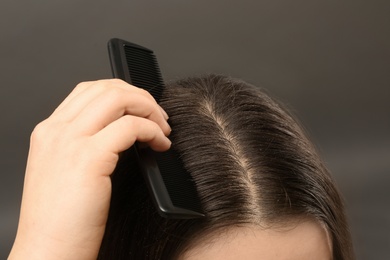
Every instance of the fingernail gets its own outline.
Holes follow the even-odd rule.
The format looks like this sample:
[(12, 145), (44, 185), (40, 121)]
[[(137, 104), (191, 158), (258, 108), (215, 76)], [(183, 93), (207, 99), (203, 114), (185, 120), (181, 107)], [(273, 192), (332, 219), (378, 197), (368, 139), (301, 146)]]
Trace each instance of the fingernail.
[(170, 139), (166, 137), (168, 146), (170, 147), (172, 143)]
[(165, 121), (167, 126), (169, 130), (168, 136), (170, 134), (172, 130), (170, 126), (167, 121)]
[(168, 120), (169, 118), (168, 114), (166, 113), (164, 109), (160, 106), (159, 106), (164, 118), (166, 119), (164, 120)]

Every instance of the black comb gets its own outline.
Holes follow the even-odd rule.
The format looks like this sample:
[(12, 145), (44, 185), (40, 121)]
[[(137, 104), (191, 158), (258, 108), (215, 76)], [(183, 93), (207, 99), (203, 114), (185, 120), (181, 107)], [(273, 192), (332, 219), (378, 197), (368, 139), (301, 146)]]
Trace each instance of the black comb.
[[(140, 167), (150, 192), (159, 214), (164, 217), (169, 218), (176, 218), (183, 219), (203, 217), (199, 199), (194, 182), (190, 174), (185, 170), (178, 154), (174, 149), (174, 144), (167, 152), (156, 152), (148, 148), (142, 148), (136, 143), (132, 149), (135, 149)], [(135, 86), (145, 89), (159, 102), (164, 88), (164, 84), (156, 58), (153, 51), (141, 46), (119, 39), (111, 39), (108, 43), (109, 54), (113, 76), (123, 80)]]

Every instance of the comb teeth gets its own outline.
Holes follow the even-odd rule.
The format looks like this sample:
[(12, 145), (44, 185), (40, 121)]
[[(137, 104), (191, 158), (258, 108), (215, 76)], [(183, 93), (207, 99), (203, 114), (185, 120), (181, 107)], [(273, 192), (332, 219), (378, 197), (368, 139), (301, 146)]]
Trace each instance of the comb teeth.
[(161, 153), (157, 152), (154, 152), (157, 163), (159, 166), (161, 175), (163, 179), (168, 192), (174, 206), (178, 207), (183, 208), (191, 209), (193, 211), (200, 212), (202, 211), (200, 203), (198, 197), (194, 182), (191, 175), (185, 170), (183, 165), (178, 154), (175, 150), (171, 149), (166, 152)]
[(136, 86), (144, 89), (148, 91), (154, 98), (158, 102), (160, 101), (162, 89), (164, 85), (160, 71), (158, 65), (156, 58), (152, 51), (146, 49), (140, 48), (135, 48), (131, 46), (124, 45), (125, 55), (128, 68), (131, 79), (131, 83)]
[[(138, 162), (155, 205), (158, 212), (162, 217), (183, 219), (205, 217), (202, 212), (200, 202), (192, 176), (185, 170), (179, 156), (173, 148), (165, 152), (160, 153), (152, 151), (150, 148), (140, 148), (137, 143), (133, 147), (138, 158)], [(112, 71), (114, 76), (143, 89), (147, 90), (159, 104), (164, 87), (162, 76), (154, 53), (150, 50), (138, 45), (118, 39), (110, 39), (108, 46)]]

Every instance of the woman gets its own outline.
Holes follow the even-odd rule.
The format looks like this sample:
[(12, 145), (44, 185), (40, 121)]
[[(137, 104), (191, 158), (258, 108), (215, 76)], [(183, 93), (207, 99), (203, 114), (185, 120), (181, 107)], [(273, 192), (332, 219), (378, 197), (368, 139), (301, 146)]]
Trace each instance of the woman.
[[(47, 120), (38, 125), (32, 134), (19, 227), (10, 259), (21, 259), (25, 256), (32, 259), (164, 259), (353, 259), (352, 246), (341, 198), (329, 174), (300, 127), (283, 109), (257, 88), (241, 81), (221, 76), (211, 76), (192, 78), (169, 84), (164, 92), (160, 106), (144, 91), (117, 80), (100, 81), (80, 84)], [(171, 141), (181, 156), (186, 170), (192, 175), (198, 191), (205, 218), (186, 220), (169, 220), (160, 217), (154, 208), (129, 148), (136, 140), (147, 143), (153, 150), (164, 151), (170, 147)]]

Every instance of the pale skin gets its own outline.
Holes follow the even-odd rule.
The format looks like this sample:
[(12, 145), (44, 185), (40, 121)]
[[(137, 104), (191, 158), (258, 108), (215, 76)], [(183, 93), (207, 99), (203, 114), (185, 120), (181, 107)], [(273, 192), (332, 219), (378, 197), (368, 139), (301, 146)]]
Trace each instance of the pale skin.
[(166, 114), (146, 91), (129, 85), (119, 80), (104, 80), (93, 82), (80, 83), (54, 112), (50, 117), (39, 124), (32, 133), (24, 186), (21, 211), (17, 234), (9, 259), (96, 259), (103, 235), (107, 218), (111, 193), (111, 185), (110, 176), (117, 162), (119, 153), (130, 147), (136, 140), (146, 143), (156, 150), (161, 151), (169, 149), (171, 143), (167, 137), (170, 132)]
[(200, 260), (204, 259), (223, 260), (234, 260), (238, 259), (253, 260), (314, 260), (332, 260), (332, 251), (329, 238), (326, 231), (318, 222), (308, 219), (292, 224), (287, 224), (281, 228), (263, 228), (256, 226), (233, 227), (220, 233), (211, 235), (210, 237), (203, 238), (199, 241), (195, 241), (179, 258), (179, 260)]
[[(116, 165), (120, 153), (133, 145), (135, 141), (145, 143), (158, 152), (169, 149), (171, 142), (167, 137), (171, 130), (167, 122), (168, 116), (148, 92), (119, 80), (113, 79), (80, 83), (48, 118), (36, 126), (31, 136), (30, 149), (27, 163), (21, 210), (16, 238), (8, 259), (96, 259), (104, 233), (108, 213), (111, 194), (111, 183), (110, 176)], [(263, 256), (267, 259), (331, 259), (329, 241), (324, 230), (317, 222), (305, 221), (288, 231), (272, 230), (267, 231), (255, 228), (232, 229), (214, 239), (212, 243), (196, 243), (180, 258), (189, 260), (200, 259), (261, 259), (253, 257)], [(320, 248), (321, 257), (303, 258), (288, 258), (292, 253), (313, 252), (309, 249)], [(274, 253), (284, 248), (288, 254)], [(293, 246), (296, 241), (301, 247)], [(260, 250), (270, 250), (271, 254)], [(309, 244), (301, 241), (311, 241)], [(305, 250), (305, 244), (310, 248)]]

